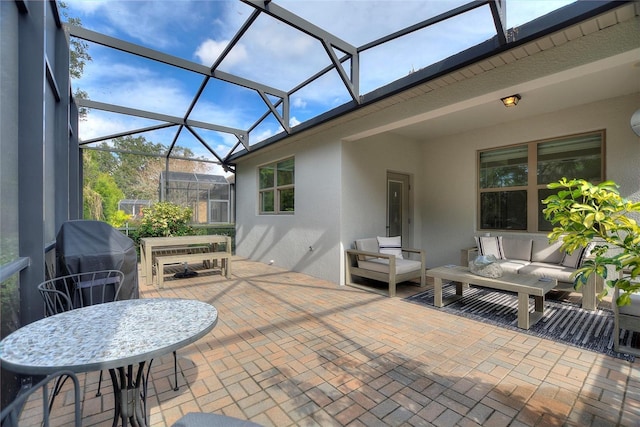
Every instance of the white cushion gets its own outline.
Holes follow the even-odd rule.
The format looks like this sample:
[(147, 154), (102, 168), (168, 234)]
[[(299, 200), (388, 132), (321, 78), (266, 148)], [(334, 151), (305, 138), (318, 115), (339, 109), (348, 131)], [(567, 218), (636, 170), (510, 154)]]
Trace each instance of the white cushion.
[[(358, 261), (358, 267), (383, 273), (389, 273), (389, 259), (373, 259), (366, 261)], [(421, 262), (419, 261), (407, 259), (395, 259), (396, 269), (396, 274), (398, 275), (408, 273), (415, 271), (420, 271), (421, 267)]]
[(626, 306), (618, 306), (619, 313), (627, 315), (636, 316), (640, 317), (640, 294), (631, 294), (631, 304)]
[[(363, 239), (359, 239), (355, 241), (355, 248), (358, 250), (375, 253), (379, 251), (378, 247), (378, 243), (376, 238), (367, 238)], [(358, 260), (364, 260), (373, 259), (373, 257), (363, 256), (358, 256)]]
[(522, 267), (529, 265), (530, 263), (529, 261), (521, 260), (498, 260), (497, 262), (502, 268), (504, 272), (515, 273), (519, 273)]
[(542, 262), (554, 264), (561, 264), (565, 253), (560, 250), (562, 244), (561, 240), (549, 244), (548, 240), (540, 239), (533, 240), (531, 262)]
[(504, 259), (503, 255), (498, 237), (492, 237), (480, 236), (476, 238), (478, 249), (480, 255), (493, 255), (497, 259)]
[(503, 258), (510, 260), (518, 260), (531, 261), (532, 245), (532, 239), (527, 239), (507, 237), (500, 236), (499, 241)]
[(565, 253), (564, 257), (561, 263), (564, 266), (574, 268), (580, 268), (585, 258), (590, 255), (595, 245), (596, 244), (590, 243), (584, 248), (577, 248), (572, 254)]
[(571, 276), (575, 271), (575, 269), (557, 264), (534, 262), (521, 268), (518, 272), (520, 274), (528, 274), (540, 277), (544, 277), (558, 280), (559, 281), (573, 284), (573, 279)]
[(399, 259), (403, 258), (401, 247), (402, 249), (401, 236), (389, 237), (382, 237), (378, 236), (377, 239), (379, 251), (381, 253), (391, 255), (395, 255)]

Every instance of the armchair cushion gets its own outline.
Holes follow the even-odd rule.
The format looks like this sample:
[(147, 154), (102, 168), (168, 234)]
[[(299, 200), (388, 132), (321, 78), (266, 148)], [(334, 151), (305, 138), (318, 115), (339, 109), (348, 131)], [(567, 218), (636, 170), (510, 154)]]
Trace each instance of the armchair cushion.
[[(374, 237), (355, 240), (355, 249), (345, 249), (345, 285), (356, 287), (380, 293), (387, 294), (391, 297), (395, 296), (397, 283), (420, 279), (420, 287), (426, 286), (426, 278), (425, 271), (426, 259), (425, 252), (419, 249), (399, 247), (401, 241), (400, 237), (389, 240), (381, 239), (382, 245), (389, 244), (393, 246), (398, 245), (398, 247), (393, 249), (405, 254), (402, 258), (397, 257), (396, 253), (383, 253), (378, 246), (378, 238)], [(378, 289), (365, 283), (354, 283), (353, 276), (388, 283), (388, 291)]]
[(403, 259), (402, 251), (401, 236), (389, 237), (383, 237), (377, 236), (378, 247), (378, 251), (384, 254), (395, 255), (399, 259)]
[[(355, 241), (355, 248), (360, 251), (364, 251), (369, 252), (376, 253), (379, 251), (377, 239), (375, 238), (365, 238), (363, 239), (359, 239)], [(375, 257), (361, 255), (358, 256), (358, 261), (364, 261), (368, 260), (375, 259)]]
[[(398, 275), (413, 272), (420, 272), (422, 265), (420, 261), (405, 259), (396, 259), (395, 265), (396, 275)], [(358, 262), (358, 267), (374, 271), (385, 273), (389, 273), (389, 259), (372, 259), (368, 261), (362, 261)]]

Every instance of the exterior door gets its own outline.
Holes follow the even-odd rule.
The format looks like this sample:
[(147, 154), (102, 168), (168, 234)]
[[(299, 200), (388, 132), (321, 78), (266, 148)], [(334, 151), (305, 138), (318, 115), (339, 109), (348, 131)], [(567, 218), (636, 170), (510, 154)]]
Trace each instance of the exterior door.
[(409, 213), (409, 191), (410, 187), (409, 176), (403, 174), (387, 172), (387, 236), (402, 236), (403, 247), (409, 244), (409, 226), (410, 222)]

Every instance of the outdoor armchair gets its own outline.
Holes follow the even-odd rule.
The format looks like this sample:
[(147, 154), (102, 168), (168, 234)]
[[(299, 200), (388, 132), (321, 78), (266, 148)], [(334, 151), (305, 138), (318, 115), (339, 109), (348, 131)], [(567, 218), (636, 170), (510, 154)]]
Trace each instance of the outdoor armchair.
[[(345, 285), (383, 294), (391, 297), (395, 296), (397, 283), (418, 279), (420, 280), (420, 287), (426, 286), (425, 270), (426, 266), (426, 256), (424, 250), (418, 249), (401, 247), (401, 242), (399, 238), (374, 238), (357, 239), (354, 243), (355, 249), (346, 249), (345, 254)], [(358, 277), (388, 283), (388, 290), (383, 290), (352, 281), (354, 277)]]

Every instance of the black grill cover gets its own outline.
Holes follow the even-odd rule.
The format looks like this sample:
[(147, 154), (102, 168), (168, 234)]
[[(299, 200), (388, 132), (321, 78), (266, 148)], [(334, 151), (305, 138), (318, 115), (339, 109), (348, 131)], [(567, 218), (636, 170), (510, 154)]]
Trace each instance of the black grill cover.
[(111, 269), (123, 271), (124, 281), (118, 299), (135, 299), (139, 297), (136, 247), (134, 241), (105, 222), (90, 220), (71, 220), (63, 223), (56, 238), (56, 251), (58, 262), (57, 276)]

